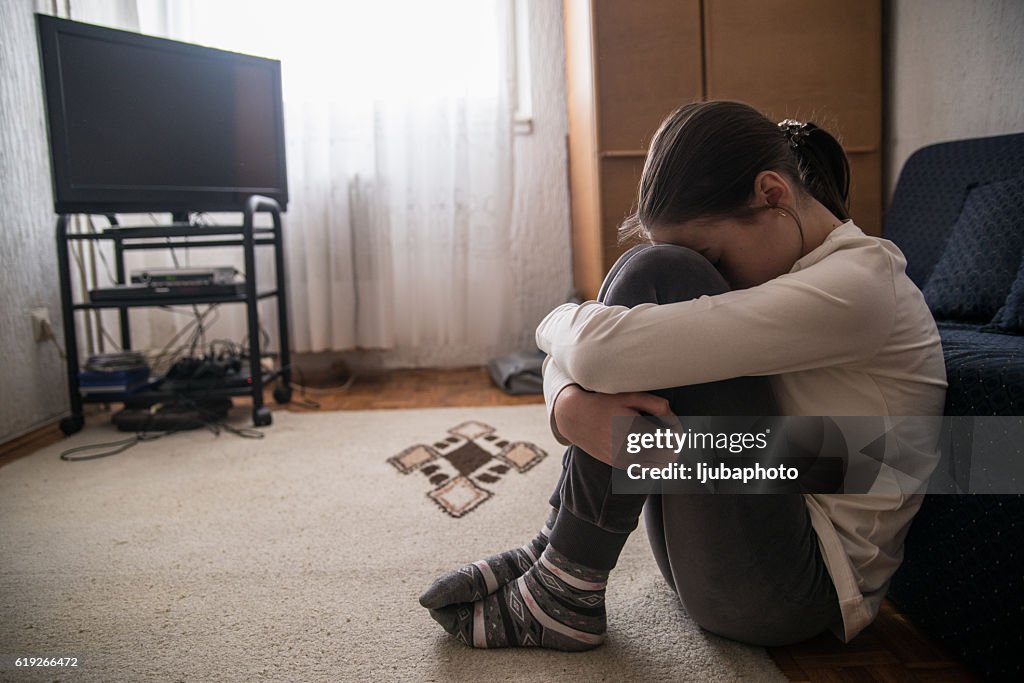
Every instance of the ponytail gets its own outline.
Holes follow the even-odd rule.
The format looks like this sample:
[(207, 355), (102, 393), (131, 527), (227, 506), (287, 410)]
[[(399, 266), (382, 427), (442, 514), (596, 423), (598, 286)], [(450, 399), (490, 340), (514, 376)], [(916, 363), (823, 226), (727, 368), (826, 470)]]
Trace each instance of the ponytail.
[(845, 153), (838, 141), (829, 133), (812, 122), (802, 123), (788, 119), (778, 124), (785, 134), (796, 158), (800, 181), (809, 194), (822, 204), (838, 218), (842, 220), (849, 220), (848, 202), (850, 179), (849, 163)]

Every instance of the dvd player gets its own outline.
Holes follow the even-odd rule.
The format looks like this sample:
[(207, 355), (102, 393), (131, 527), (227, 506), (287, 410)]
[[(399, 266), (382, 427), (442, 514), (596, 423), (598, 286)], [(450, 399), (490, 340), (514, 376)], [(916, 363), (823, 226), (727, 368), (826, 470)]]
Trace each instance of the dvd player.
[(153, 268), (132, 272), (130, 280), (134, 284), (146, 284), (164, 286), (187, 286), (212, 284), (223, 285), (233, 284), (238, 271), (233, 266), (214, 266), (210, 267), (182, 268)]
[(228, 297), (241, 296), (245, 294), (245, 282), (238, 282), (230, 284), (206, 284), (159, 286), (144, 284), (118, 285), (111, 287), (94, 289), (89, 291), (90, 301), (95, 303), (125, 300), (149, 300), (216, 297)]

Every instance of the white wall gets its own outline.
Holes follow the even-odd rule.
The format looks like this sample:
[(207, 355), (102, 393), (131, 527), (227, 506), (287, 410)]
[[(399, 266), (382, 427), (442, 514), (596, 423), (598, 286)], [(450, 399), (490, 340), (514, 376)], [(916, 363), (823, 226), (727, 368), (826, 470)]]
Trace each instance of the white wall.
[(33, 340), (29, 311), (36, 306), (47, 307), (62, 340), (51, 186), (38, 54), (33, 14), (35, 7), (33, 0), (6, 0), (0, 3), (0, 176), (0, 311), (4, 319), (0, 327), (0, 443), (60, 416), (67, 408), (64, 366), (54, 345)]
[(521, 331), (513, 346), (521, 349), (534, 348), (534, 328), (553, 307), (564, 302), (572, 287), (571, 230), (568, 193), (567, 124), (562, 5), (561, 0), (531, 0), (530, 5), (530, 49), (532, 69), (533, 133), (515, 137), (514, 145), (516, 194), (513, 212), (514, 248), (512, 255)]
[[(55, 240), (52, 191), (34, 11), (63, 14), (67, 8), (64, 0), (0, 0), (0, 209), (0, 311), (4, 318), (0, 332), (0, 442), (6, 441), (64, 415), (68, 409), (65, 365), (52, 342), (38, 343), (33, 340), (29, 311), (36, 307), (48, 307), (60, 346), (63, 340)], [(74, 0), (71, 18), (125, 28), (137, 24), (133, 0)]]
[(889, 138), (887, 168), (889, 197), (906, 157), (918, 148), (935, 142), (1024, 131), (1024, 0), (892, 0), (890, 12), (888, 99), (887, 126)]

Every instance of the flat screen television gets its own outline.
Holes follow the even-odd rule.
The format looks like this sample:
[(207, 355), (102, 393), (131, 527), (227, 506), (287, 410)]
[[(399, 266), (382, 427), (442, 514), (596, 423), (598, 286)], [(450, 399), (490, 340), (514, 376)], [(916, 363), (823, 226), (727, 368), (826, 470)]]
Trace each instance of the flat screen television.
[(40, 47), (53, 177), (55, 211), (61, 213), (240, 211), (251, 195), (269, 196), (286, 209), (287, 189), (280, 62), (277, 61), (36, 14)]

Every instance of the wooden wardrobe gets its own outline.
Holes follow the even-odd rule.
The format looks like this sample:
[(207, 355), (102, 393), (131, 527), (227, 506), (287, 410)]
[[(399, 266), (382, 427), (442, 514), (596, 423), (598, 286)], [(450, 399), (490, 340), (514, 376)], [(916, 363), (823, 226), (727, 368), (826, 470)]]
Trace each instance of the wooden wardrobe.
[(676, 107), (696, 100), (727, 99), (747, 102), (773, 119), (812, 120), (836, 134), (849, 156), (852, 172), (851, 215), (866, 233), (880, 235), (882, 196), (881, 161), (882, 110), (882, 0), (564, 0), (570, 181), (575, 286), (582, 296), (593, 299), (606, 272), (622, 252), (617, 239), (618, 226), (635, 208), (638, 185), (649, 141), (660, 122)]

